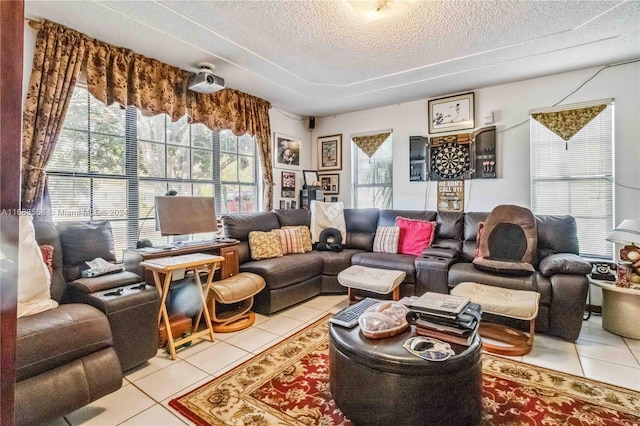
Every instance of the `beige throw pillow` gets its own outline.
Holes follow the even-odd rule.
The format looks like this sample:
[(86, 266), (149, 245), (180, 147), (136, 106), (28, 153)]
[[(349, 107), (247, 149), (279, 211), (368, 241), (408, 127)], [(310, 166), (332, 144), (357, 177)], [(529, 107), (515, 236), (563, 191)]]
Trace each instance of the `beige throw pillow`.
[(282, 257), (283, 253), (280, 241), (277, 235), (271, 232), (251, 231), (248, 236), (248, 241), (252, 260), (258, 260), (277, 257)]
[(313, 242), (318, 242), (320, 234), (325, 228), (334, 228), (341, 232), (343, 245), (347, 241), (346, 231), (346, 227), (343, 202), (326, 203), (313, 200), (310, 204), (311, 214), (311, 233)]
[(43, 259), (41, 250), (35, 238), (35, 233), (31, 216), (24, 215), (19, 217), (19, 246), (18, 293), (17, 316), (19, 318), (24, 316), (31, 315), (57, 307), (58, 303), (51, 299), (50, 290), (50, 273)]
[(279, 238), (283, 254), (283, 255), (290, 254), (300, 253), (300, 254), (305, 252), (302, 240), (301, 231), (297, 228), (289, 229), (275, 229), (271, 231), (273, 233)]
[(295, 226), (284, 226), (280, 229), (299, 229), (301, 234), (302, 241), (303, 247), (305, 252), (309, 252), (313, 250), (312, 244), (311, 233), (309, 227), (302, 225)]

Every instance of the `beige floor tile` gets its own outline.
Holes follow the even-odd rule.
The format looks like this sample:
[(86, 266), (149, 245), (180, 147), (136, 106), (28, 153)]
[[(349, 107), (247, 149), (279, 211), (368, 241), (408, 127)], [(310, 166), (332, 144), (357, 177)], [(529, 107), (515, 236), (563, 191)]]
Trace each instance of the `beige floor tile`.
[(120, 424), (122, 425), (137, 426), (153, 425), (172, 426), (183, 426), (188, 423), (181, 420), (168, 409), (160, 404), (156, 404), (150, 408)]
[(159, 349), (155, 357), (152, 358), (142, 365), (141, 365), (129, 370), (125, 373), (125, 377), (128, 381), (133, 382), (143, 377), (168, 366), (172, 365), (175, 361), (170, 359), (169, 354), (163, 349)]
[(169, 403), (172, 399), (180, 397), (190, 392), (195, 389), (208, 383), (215, 378), (210, 376), (206, 378), (195, 382), (183, 389), (176, 393), (169, 396), (161, 401), (161, 405), (170, 411), (183, 421), (188, 422), (190, 421), (186, 419), (171, 407), (170, 408)]
[(602, 317), (593, 313), (592, 314), (589, 320), (585, 321), (582, 322), (582, 327), (585, 328), (594, 328), (602, 330)]
[(578, 341), (582, 340), (599, 343), (606, 345), (622, 347), (626, 347), (626, 345), (621, 337), (602, 329), (592, 328), (582, 328), (582, 329), (578, 338)]
[(591, 358), (581, 357), (582, 366), (585, 373), (585, 377), (628, 388), (636, 391), (640, 391), (640, 369)]
[(626, 345), (633, 351), (640, 351), (640, 340), (627, 338), (623, 338), (623, 339)]
[(580, 358), (585, 357), (597, 359), (631, 367), (640, 368), (640, 365), (628, 348), (615, 346), (610, 346), (583, 340), (578, 340), (576, 343), (576, 348)]
[(253, 313), (255, 314), (255, 320), (254, 325), (257, 325), (269, 319), (269, 317), (268, 316), (257, 313)]
[(276, 340), (280, 336), (278, 335), (261, 329), (257, 328), (249, 328), (226, 340), (226, 342), (248, 352), (252, 352), (265, 345)]
[(307, 322), (324, 314), (324, 311), (322, 310), (302, 305), (298, 305), (296, 306), (285, 310), (280, 313), (281, 315), (298, 320), (302, 322)]
[(257, 327), (263, 330), (279, 335), (283, 335), (288, 334), (292, 330), (305, 323), (304, 322), (291, 318), (283, 316), (276, 316), (261, 323)]
[(212, 375), (217, 371), (223, 368), (235, 360), (249, 355), (249, 352), (224, 342), (219, 342), (203, 351), (197, 353), (185, 359), (185, 361), (203, 370)]
[(132, 384), (127, 384), (117, 391), (106, 396), (88, 405), (65, 416), (68, 421), (73, 425), (116, 425), (128, 419), (153, 406), (155, 402)]
[(522, 361), (526, 363), (579, 376), (583, 376), (583, 374), (577, 353), (573, 352), (574, 353), (543, 347), (538, 347), (534, 346), (529, 354), (527, 354), (522, 357)]
[(636, 351), (632, 351), (632, 353), (635, 357), (638, 362), (640, 363), (640, 350)]
[(326, 311), (334, 307), (342, 302), (347, 299), (347, 295), (320, 295), (304, 303), (304, 305), (313, 308), (321, 310)]
[(184, 359), (189, 357), (197, 353), (212, 347), (214, 345), (219, 341), (219, 333), (215, 333), (213, 342), (207, 339), (201, 339), (197, 340), (190, 346), (178, 349), (176, 352), (178, 359)]
[(142, 378), (136, 381), (135, 385), (150, 396), (156, 401), (161, 401), (169, 396), (178, 392), (197, 381), (209, 377), (206, 372), (182, 360), (176, 360), (172, 365)]
[(574, 343), (555, 337), (543, 334), (536, 334), (534, 337), (534, 347), (548, 348), (571, 353), (576, 354), (576, 351)]

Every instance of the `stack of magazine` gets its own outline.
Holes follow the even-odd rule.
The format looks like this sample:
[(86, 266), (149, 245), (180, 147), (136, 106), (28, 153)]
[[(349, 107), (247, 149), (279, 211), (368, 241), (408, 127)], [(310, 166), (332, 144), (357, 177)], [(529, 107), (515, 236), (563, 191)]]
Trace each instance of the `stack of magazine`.
[(451, 343), (468, 346), (472, 343), (477, 332), (482, 312), (480, 305), (471, 302), (468, 298), (438, 293), (428, 292), (409, 303), (410, 312), (406, 315), (409, 323), (415, 325), (417, 334), (434, 338)]

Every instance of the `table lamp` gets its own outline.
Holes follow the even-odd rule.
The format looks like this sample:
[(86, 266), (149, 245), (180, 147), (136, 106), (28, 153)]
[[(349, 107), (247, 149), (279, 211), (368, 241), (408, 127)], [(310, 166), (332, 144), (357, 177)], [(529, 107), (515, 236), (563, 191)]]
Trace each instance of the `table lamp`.
[(629, 287), (629, 281), (636, 283), (640, 283), (640, 248), (635, 244), (640, 244), (640, 220), (626, 219), (616, 227), (605, 239), (608, 241), (624, 245), (619, 254), (620, 262), (618, 266), (618, 278), (616, 285), (625, 287)]

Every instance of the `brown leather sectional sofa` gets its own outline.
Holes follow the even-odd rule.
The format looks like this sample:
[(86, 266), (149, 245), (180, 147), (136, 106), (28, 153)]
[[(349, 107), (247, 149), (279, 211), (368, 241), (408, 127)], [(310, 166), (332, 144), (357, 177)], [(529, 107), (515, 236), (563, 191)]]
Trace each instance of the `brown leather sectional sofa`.
[[(67, 223), (64, 230), (50, 222), (35, 220), (34, 225), (38, 245), (50, 245), (54, 246), (51, 279), (51, 297), (60, 304), (57, 308), (19, 318), (17, 322), (16, 357), (16, 425), (37, 425), (69, 413), (120, 388), (122, 384), (123, 371), (144, 362), (157, 353), (157, 318), (159, 307), (159, 298), (155, 288), (131, 289), (139, 284), (139, 277), (127, 272), (83, 280), (96, 291), (83, 291), (82, 284), (69, 282), (74, 280), (67, 275), (72, 267), (66, 260), (74, 255), (64, 250), (59, 233), (66, 232), (68, 241), (77, 241), (81, 251), (87, 252), (86, 244), (91, 244), (94, 250), (114, 250), (109, 227), (106, 239), (95, 237), (95, 227), (79, 222)], [(122, 300), (117, 296), (104, 296), (104, 293), (123, 288)], [(109, 257), (107, 252), (102, 257)]]
[[(275, 210), (271, 212), (226, 215), (222, 217), (226, 236), (241, 241), (239, 252), (240, 270), (260, 274), (266, 281), (266, 287), (256, 298), (254, 309), (261, 314), (269, 314), (291, 306), (319, 294), (328, 293), (344, 293), (345, 289), (337, 282), (337, 274), (351, 265), (358, 265), (404, 271), (407, 275), (401, 286), (401, 295), (420, 295), (427, 291), (446, 293), (460, 282), (471, 281), (508, 288), (534, 290), (542, 293), (536, 330), (569, 340), (576, 340), (580, 331), (588, 285), (587, 275), (591, 269), (590, 264), (578, 256), (578, 244), (575, 220), (569, 216), (537, 216), (538, 242), (536, 272), (528, 277), (505, 276), (477, 270), (471, 263), (475, 251), (477, 224), (485, 219), (488, 213), (442, 213), (431, 211), (382, 210), (377, 209), (345, 209), (347, 236), (344, 250), (340, 252), (318, 251), (255, 261), (251, 259), (248, 242), (249, 231), (267, 231), (289, 225), (310, 225), (310, 210)], [(438, 222), (433, 246), (425, 250), (422, 257), (402, 254), (372, 253), (376, 227), (393, 225), (397, 216)]]

